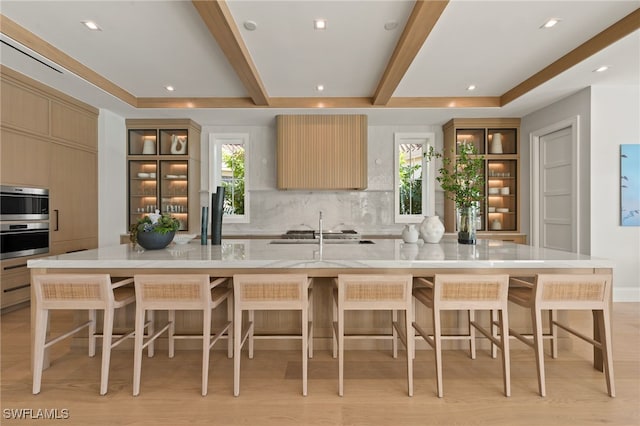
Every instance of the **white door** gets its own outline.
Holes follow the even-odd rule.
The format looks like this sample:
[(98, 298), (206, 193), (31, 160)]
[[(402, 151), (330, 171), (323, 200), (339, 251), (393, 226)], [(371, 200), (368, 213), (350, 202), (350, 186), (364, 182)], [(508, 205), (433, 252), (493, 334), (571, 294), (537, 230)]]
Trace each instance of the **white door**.
[(539, 210), (538, 215), (540, 219), (538, 240), (541, 247), (549, 248), (573, 252), (577, 251), (577, 215), (576, 209), (577, 191), (573, 146), (573, 139), (571, 126), (553, 132), (541, 135), (539, 139)]

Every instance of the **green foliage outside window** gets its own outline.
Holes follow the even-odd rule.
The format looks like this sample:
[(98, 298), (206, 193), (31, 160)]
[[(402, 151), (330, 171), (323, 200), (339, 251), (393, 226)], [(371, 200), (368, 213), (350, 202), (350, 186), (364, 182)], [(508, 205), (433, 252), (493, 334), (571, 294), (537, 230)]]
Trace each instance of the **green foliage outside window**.
[(223, 162), (227, 168), (231, 170), (232, 176), (223, 176), (222, 181), (222, 185), (225, 189), (224, 202), (224, 210), (225, 214), (238, 215), (244, 215), (245, 211), (245, 153), (244, 149), (238, 149), (230, 151), (223, 150), (222, 155)]
[(399, 165), (400, 183), (399, 194), (400, 204), (399, 208), (402, 215), (409, 215), (422, 214), (422, 166), (421, 162), (413, 163), (409, 161), (405, 158), (405, 153), (400, 153), (399, 160)]

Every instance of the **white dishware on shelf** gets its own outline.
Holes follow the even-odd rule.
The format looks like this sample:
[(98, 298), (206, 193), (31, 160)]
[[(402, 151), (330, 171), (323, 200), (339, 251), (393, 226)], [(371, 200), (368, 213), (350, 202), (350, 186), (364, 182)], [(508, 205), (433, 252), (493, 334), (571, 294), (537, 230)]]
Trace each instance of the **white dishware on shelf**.
[(490, 189), (488, 191), (490, 195), (498, 195), (500, 192), (500, 188), (488, 188)]
[(140, 178), (149, 178), (150, 176), (150, 174), (148, 173), (141, 172), (136, 175)]
[(502, 228), (502, 224), (499, 219), (494, 219), (491, 223), (491, 230), (501, 230)]
[(488, 211), (489, 213), (493, 213), (496, 212), (496, 207), (488, 207)]
[(507, 208), (496, 208), (497, 212), (502, 213), (508, 213), (509, 211), (509, 209)]
[(510, 188), (508, 187), (502, 187), (504, 188), (500, 188), (500, 191), (501, 195), (509, 195), (510, 193)]
[(156, 178), (156, 173), (149, 173), (149, 177), (152, 178)]

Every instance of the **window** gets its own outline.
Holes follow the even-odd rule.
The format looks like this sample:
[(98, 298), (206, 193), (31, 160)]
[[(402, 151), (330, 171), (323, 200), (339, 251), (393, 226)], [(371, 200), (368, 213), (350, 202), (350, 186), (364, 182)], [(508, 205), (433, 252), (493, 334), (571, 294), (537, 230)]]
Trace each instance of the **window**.
[(216, 186), (221, 186), (225, 189), (224, 200), (224, 221), (238, 223), (249, 223), (249, 198), (247, 172), (247, 150), (249, 138), (248, 134), (210, 134), (210, 141), (211, 145), (210, 154), (211, 175), (210, 192), (215, 192)]
[(395, 202), (394, 206), (396, 223), (414, 223), (421, 222), (425, 215), (434, 215), (433, 177), (429, 163), (425, 161), (424, 154), (428, 151), (429, 147), (434, 145), (435, 137), (433, 133), (395, 133), (394, 138), (395, 164), (394, 168), (395, 180)]

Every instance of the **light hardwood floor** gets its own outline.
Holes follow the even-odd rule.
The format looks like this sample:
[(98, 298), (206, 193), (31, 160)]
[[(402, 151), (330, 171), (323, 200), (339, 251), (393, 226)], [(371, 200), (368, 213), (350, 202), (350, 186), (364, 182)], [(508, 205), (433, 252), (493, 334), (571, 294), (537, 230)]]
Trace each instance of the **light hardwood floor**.
[[(464, 351), (444, 351), (444, 399), (435, 396), (433, 351), (418, 351), (414, 365), (415, 389), (412, 399), (406, 395), (406, 366), (401, 353), (395, 361), (387, 351), (347, 351), (345, 369), (345, 397), (337, 396), (337, 363), (326, 350), (317, 350), (309, 365), (309, 397), (301, 396), (299, 351), (256, 351), (254, 360), (242, 359), (241, 396), (233, 397), (233, 364), (223, 351), (216, 350), (212, 356), (208, 397), (200, 396), (201, 352), (177, 350), (175, 359), (168, 359), (165, 350), (157, 351), (154, 359), (144, 358), (140, 397), (132, 397), (133, 354), (128, 350), (115, 350), (112, 355), (109, 394), (99, 396), (100, 357), (88, 358), (85, 350), (60, 343), (52, 352), (52, 368), (44, 371), (41, 394), (32, 396), (29, 366), (29, 308), (1, 315), (1, 424), (47, 424), (42, 420), (10, 420), (11, 409), (32, 409), (35, 416), (38, 409), (57, 410), (62, 416), (67, 409), (69, 419), (55, 420), (56, 424), (81, 425), (172, 425), (199, 424), (234, 425), (422, 425), (431, 424), (582, 425), (601, 424), (640, 425), (640, 303), (615, 303), (614, 308), (614, 362), (617, 398), (608, 398), (603, 375), (591, 368), (591, 352), (587, 343), (575, 342), (571, 350), (561, 350), (558, 360), (546, 359), (548, 397), (538, 397), (533, 351), (512, 349), (512, 397), (503, 397), (500, 360), (489, 358), (487, 351), (479, 351), (477, 359), (472, 361)], [(52, 330), (72, 321), (70, 314), (54, 313)], [(589, 315), (576, 314), (589, 330)]]

